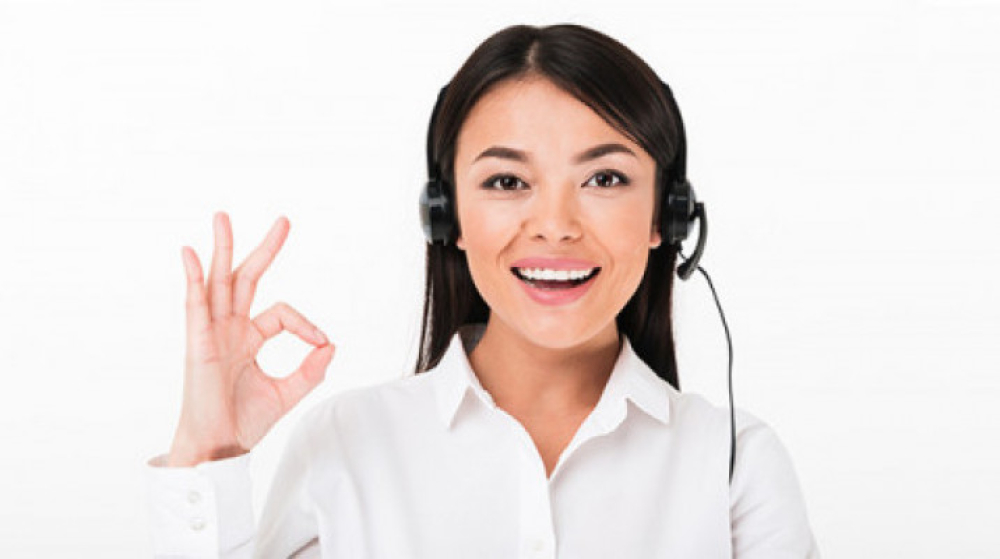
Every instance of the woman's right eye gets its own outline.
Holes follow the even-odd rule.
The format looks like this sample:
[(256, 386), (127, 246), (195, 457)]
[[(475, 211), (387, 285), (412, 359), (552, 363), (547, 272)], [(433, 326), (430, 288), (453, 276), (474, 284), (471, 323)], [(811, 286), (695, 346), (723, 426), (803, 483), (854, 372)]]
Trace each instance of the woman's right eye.
[[(510, 187), (516, 187), (518, 183), (523, 182), (515, 176), (507, 174), (501, 174), (497, 175), (493, 175), (482, 184), (482, 188), (490, 190), (497, 190), (506, 191), (516, 189)], [(499, 182), (499, 188), (496, 186)]]

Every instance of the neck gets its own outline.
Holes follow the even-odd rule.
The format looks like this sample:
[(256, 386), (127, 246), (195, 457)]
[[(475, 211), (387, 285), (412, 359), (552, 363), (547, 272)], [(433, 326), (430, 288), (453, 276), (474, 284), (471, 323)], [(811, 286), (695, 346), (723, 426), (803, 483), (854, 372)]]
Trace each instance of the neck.
[(516, 416), (523, 415), (539, 416), (572, 414), (591, 410), (599, 400), (621, 350), (621, 341), (614, 321), (594, 337), (568, 347), (555, 348), (539, 345), (519, 331), (509, 328), (491, 316), (482, 337), (469, 356), (470, 364), (483, 387), (500, 407)]

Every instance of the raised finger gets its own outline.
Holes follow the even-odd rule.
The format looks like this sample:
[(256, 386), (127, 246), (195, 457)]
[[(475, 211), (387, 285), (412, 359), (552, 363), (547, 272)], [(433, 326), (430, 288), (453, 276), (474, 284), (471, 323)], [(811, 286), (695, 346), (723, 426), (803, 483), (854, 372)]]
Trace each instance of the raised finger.
[(212, 263), (208, 280), (209, 303), (212, 317), (219, 320), (230, 315), (232, 307), (231, 266), (233, 247), (233, 239), (231, 227), (228, 216), (225, 212), (217, 212), (213, 218), (213, 226), (215, 242)]
[(265, 340), (269, 339), (286, 330), (298, 336), (305, 342), (320, 346), (330, 343), (320, 329), (313, 324), (300, 313), (284, 302), (279, 302), (274, 305), (256, 317), (252, 321)]
[(280, 216), (261, 243), (240, 265), (234, 272), (233, 277), (234, 290), (232, 314), (244, 316), (249, 314), (257, 284), (260, 278), (269, 266), (284, 243), (290, 228), (290, 223), (286, 217)]
[(191, 344), (192, 340), (197, 336), (202, 334), (210, 328), (211, 321), (206, 299), (206, 293), (201, 265), (194, 251), (185, 245), (182, 249), (182, 258), (185, 270), (187, 288), (186, 293), (186, 320), (188, 348), (189, 355), (196, 357), (192, 352), (198, 351), (199, 348)]

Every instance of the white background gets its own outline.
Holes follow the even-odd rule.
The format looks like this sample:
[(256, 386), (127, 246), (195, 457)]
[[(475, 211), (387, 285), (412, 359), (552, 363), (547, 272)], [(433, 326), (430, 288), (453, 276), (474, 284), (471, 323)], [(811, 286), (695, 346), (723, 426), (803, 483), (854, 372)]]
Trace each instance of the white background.
[[(213, 211), (229, 211), (235, 231), (234, 265), (244, 259), (280, 214), (290, 217), (291, 235), (259, 287), (253, 313), (285, 300), (321, 326), (339, 348), (324, 383), (276, 426), (254, 452), (255, 504), (259, 509), (287, 434), (306, 408), (339, 391), (413, 373), (422, 296), (424, 247), (417, 212), (427, 121), (438, 90), (482, 40), (508, 24), (576, 22), (619, 38), (648, 62), (675, 90), (689, 131), (689, 177), (710, 212), (711, 232), (704, 264), (716, 282), (735, 337), (735, 401), (774, 426), (794, 458), (819, 546), (826, 558), (998, 558), (994, 534), (1000, 522), (1000, 348), (999, 227), (1000, 180), (1000, 6), (996, 2), (838, 1), (530, 2), (471, 3), (291, 1), (125, 0), (96, 2), (8, 1), (0, 5), (0, 357), (4, 369), (0, 403), (3, 451), (0, 493), (0, 557), (144, 557), (150, 555), (142, 471), (147, 459), (168, 449), (180, 410), (184, 348), (182, 244), (194, 246), (206, 267), (211, 255)], [(726, 406), (724, 338), (709, 290), (698, 275), (676, 289), (682, 386)], [(278, 377), (296, 368), (308, 346), (286, 333), (266, 345), (259, 361)]]

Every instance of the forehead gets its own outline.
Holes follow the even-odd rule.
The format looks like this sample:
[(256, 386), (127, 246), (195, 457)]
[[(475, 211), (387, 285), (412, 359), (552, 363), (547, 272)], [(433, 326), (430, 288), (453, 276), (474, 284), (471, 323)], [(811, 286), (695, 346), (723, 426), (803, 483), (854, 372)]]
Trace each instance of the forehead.
[(625, 144), (642, 157), (647, 156), (642, 148), (601, 118), (593, 109), (545, 78), (534, 77), (524, 80), (510, 80), (497, 84), (478, 100), (467, 116), (459, 132), (456, 147), (456, 166), (467, 164), (483, 150), (494, 145), (501, 145), (530, 152), (539, 156), (567, 157), (599, 143), (614, 142)]

